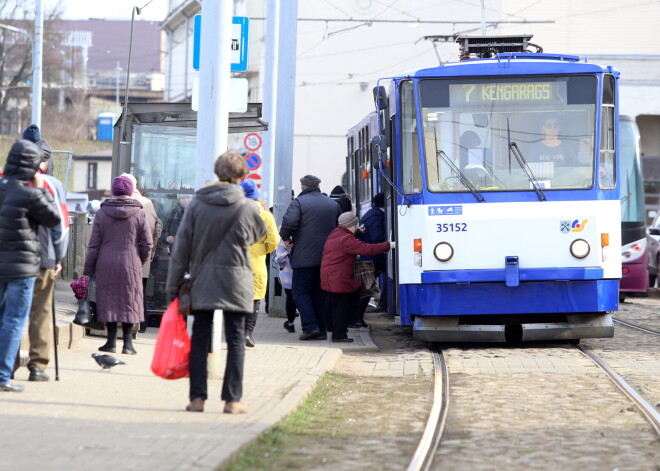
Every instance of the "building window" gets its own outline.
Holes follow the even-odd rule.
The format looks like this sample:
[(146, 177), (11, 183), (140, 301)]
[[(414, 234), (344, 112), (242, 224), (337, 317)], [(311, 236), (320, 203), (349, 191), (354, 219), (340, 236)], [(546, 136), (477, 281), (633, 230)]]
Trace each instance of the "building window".
[(87, 180), (87, 189), (97, 189), (97, 169), (98, 165), (95, 161), (91, 163), (88, 163)]

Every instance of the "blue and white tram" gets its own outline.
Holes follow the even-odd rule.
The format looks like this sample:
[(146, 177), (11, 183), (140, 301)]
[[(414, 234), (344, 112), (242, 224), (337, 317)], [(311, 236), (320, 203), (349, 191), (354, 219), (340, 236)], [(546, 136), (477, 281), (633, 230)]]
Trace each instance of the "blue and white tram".
[(360, 210), (377, 190), (387, 193), (387, 228), (398, 244), (388, 260), (389, 306), (403, 325), (412, 325), (415, 339), (445, 342), (563, 339), (576, 341), (588, 337), (612, 337), (613, 327), (610, 312), (618, 309), (618, 293), (621, 270), (621, 214), (617, 179), (618, 71), (588, 63), (575, 56), (525, 52), (529, 38), (459, 37), (463, 61), (389, 77), (389, 94), (382, 85), (373, 89), (377, 110), (349, 131), (347, 165), (349, 185)]

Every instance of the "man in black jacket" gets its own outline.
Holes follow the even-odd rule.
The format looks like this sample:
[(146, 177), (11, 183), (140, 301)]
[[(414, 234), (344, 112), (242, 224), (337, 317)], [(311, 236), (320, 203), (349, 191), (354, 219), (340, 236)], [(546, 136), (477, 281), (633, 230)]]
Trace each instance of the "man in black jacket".
[(290, 258), (293, 270), (292, 289), (293, 298), (300, 313), (303, 332), (299, 340), (326, 339), (327, 335), (323, 312), (323, 295), (320, 284), (320, 268), (323, 249), (328, 236), (337, 225), (337, 220), (341, 212), (339, 205), (330, 198), (322, 194), (319, 189), (320, 179), (312, 175), (307, 175), (300, 179), (302, 191), (290, 204), (282, 220), (280, 235), (288, 247), (292, 248)]
[(42, 160), (42, 153), (36, 144), (22, 139), (14, 144), (9, 153), (3, 177), (0, 181), (0, 391), (21, 392), (24, 387), (11, 383), (10, 379), (20, 341), (31, 306), (34, 284), (40, 265), (40, 248), (38, 236), (38, 226), (55, 227), (61, 220), (58, 209), (51, 194), (44, 187), (44, 178), (36, 172)]

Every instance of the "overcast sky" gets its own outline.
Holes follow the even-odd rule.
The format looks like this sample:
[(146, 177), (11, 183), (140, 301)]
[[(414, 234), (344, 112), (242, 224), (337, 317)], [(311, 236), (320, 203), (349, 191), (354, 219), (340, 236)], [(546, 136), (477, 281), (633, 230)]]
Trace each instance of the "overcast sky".
[[(132, 11), (132, 7), (137, 6), (142, 9), (150, 0), (63, 0), (64, 12), (64, 19), (79, 19), (98, 18), (130, 20)], [(153, 0), (144, 9), (140, 15), (136, 15), (136, 20), (145, 20), (160, 21), (165, 18), (167, 10), (168, 0)], [(55, 0), (45, 0), (44, 5), (49, 5), (55, 3)]]

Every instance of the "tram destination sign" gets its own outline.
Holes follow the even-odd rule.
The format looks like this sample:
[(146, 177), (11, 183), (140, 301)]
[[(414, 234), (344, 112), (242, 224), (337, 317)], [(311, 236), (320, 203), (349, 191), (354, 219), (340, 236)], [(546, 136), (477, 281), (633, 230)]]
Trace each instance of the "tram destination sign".
[(486, 82), (455, 84), (449, 84), (450, 102), (452, 106), (461, 105), (480, 105), (498, 103), (566, 103), (566, 81), (556, 81), (534, 82), (524, 81), (508, 82), (498, 81), (496, 82)]

